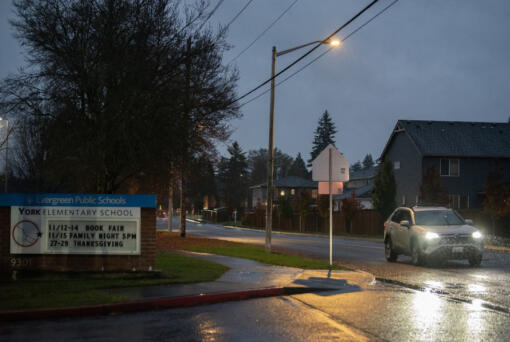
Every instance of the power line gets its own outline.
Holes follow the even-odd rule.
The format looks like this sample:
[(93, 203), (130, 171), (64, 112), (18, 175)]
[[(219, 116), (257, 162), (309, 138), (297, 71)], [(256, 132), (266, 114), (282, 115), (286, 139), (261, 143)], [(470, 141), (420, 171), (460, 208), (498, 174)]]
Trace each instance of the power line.
[(294, 0), (272, 23), (261, 33), (247, 46), (237, 55), (226, 64), (228, 64), (232, 63), (234, 61), (238, 58), (252, 46), (270, 29), (297, 3), (298, 0)]
[(219, 0), (217, 4), (209, 14), (202, 24), (201, 25), (198, 30), (199, 31), (201, 30), (206, 23), (212, 16), (221, 5), (224, 1), (225, 0)]
[[(375, 19), (400, 0), (395, 0), (380, 11), (354, 30), (341, 40), (342, 44), (344, 42)], [(315, 58), (293, 73), (287, 77), (276, 84), (275, 88), (288, 80), (303, 70), (328, 53), (333, 49), (331, 46), (330, 48)], [(256, 100), (264, 95), (270, 91), (270, 89), (266, 89), (265, 91), (253, 98), (241, 104), (240, 107), (242, 107)]]
[(244, 11), (251, 3), (254, 0), (249, 0), (244, 6), (233, 18), (227, 25), (226, 27), (229, 28), (232, 23), (235, 22), (235, 21)]
[(260, 84), (256, 87), (244, 94), (231, 102), (230, 105), (242, 99), (251, 94), (265, 85), (286, 71), (306, 57), (318, 48), (323, 42), (328, 40), (339, 32), (351, 23), (376, 3), (380, 0), (374, 0), (354, 16), (345, 23), (339, 28), (330, 35), (321, 41), (315, 46), (300, 57), (270, 78)]

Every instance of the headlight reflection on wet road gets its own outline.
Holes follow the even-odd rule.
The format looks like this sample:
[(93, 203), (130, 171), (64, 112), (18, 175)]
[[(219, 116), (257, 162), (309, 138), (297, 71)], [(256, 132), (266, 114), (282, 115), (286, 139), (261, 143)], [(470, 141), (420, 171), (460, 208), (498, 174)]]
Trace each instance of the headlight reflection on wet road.
[(412, 304), (413, 321), (416, 329), (419, 333), (420, 337), (419, 340), (429, 340), (433, 341), (439, 339), (436, 335), (443, 318), (443, 300), (437, 295), (431, 292), (429, 288), (424, 291), (418, 291), (413, 295)]

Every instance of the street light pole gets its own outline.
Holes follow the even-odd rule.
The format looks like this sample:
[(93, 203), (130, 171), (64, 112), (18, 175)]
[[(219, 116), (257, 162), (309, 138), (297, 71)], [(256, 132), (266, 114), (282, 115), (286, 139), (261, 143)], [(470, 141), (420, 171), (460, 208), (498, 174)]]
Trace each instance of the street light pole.
[(275, 89), (276, 61), (277, 57), (294, 51), (313, 44), (328, 44), (332, 46), (340, 46), (340, 40), (330, 40), (322, 41), (315, 41), (308, 43), (289, 49), (278, 52), (277, 51), (275, 46), (272, 47), (272, 57), (271, 80), (270, 110), (269, 123), (269, 137), (268, 150), (267, 173), (267, 202), (266, 209), (265, 244), (265, 251), (271, 253), (272, 216), (274, 189), (274, 113)]

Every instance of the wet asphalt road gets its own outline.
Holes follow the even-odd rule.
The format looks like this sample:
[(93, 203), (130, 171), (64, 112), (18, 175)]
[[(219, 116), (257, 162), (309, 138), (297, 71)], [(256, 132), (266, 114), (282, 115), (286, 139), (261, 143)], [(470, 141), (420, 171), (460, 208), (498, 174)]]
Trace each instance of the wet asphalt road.
[[(398, 282), (375, 281), (352, 287), (349, 291), (335, 291), (279, 297), (263, 298), (196, 307), (110, 316), (4, 323), (0, 323), (0, 341), (254, 341), (483, 341), (510, 341), (510, 319), (507, 286), (509, 278), (508, 254), (488, 252), (481, 268), (473, 269), (462, 263), (450, 263), (440, 269), (411, 266), (406, 258), (395, 264), (385, 263), (381, 242), (376, 242), (335, 238), (335, 262), (368, 270), (377, 276)], [(280, 234), (273, 234), (273, 246), (328, 259), (328, 240), (324, 238)], [(253, 243), (263, 243), (264, 235), (260, 232), (233, 230), (213, 225), (199, 225), (190, 223), (188, 227), (189, 234)], [(158, 222), (162, 229), (164, 222)]]
[(264, 298), (197, 307), (111, 316), (102, 316), (77, 319), (66, 319), (0, 324), (0, 340), (5, 341), (241, 341), (456, 341), (507, 341), (510, 334), (509, 315), (482, 307), (477, 303), (465, 303), (451, 300), (447, 297), (428, 292), (405, 289), (399, 286), (375, 283), (356, 291), (343, 293), (336, 291), (280, 297)]
[[(444, 265), (431, 267), (417, 267), (412, 265), (409, 257), (400, 256), (397, 263), (387, 263), (384, 257), (384, 246), (382, 242), (361, 240), (351, 240), (335, 237), (333, 244), (333, 258), (334, 262), (348, 267), (363, 270), (373, 274), (382, 280), (387, 280), (412, 289), (420, 288), (429, 291), (441, 293), (454, 300), (481, 302), (485, 306), (504, 312), (510, 312), (510, 253), (498, 252), (486, 249), (481, 267), (477, 268), (470, 267), (467, 261), (450, 261)], [(272, 234), (272, 247), (289, 250), (302, 254), (322, 258), (328, 261), (329, 255), (329, 239), (325, 237), (284, 234)], [(264, 244), (265, 238), (264, 232), (238, 229), (230, 229), (217, 225), (188, 222), (187, 232), (192, 235), (256, 244)], [(166, 222), (159, 222), (157, 227), (166, 228)], [(175, 222), (174, 229), (178, 227), (179, 223)]]

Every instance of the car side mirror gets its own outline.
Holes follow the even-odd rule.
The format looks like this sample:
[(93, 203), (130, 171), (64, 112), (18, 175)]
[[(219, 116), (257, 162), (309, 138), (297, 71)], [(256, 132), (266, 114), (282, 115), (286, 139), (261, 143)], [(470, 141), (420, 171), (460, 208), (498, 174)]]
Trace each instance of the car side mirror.
[(468, 225), (473, 225), (473, 223), (472, 219), (465, 219), (465, 224)]
[(400, 225), (403, 226), (405, 226), (409, 228), (410, 226), (410, 222), (407, 220), (402, 220), (401, 222), (400, 220)]

